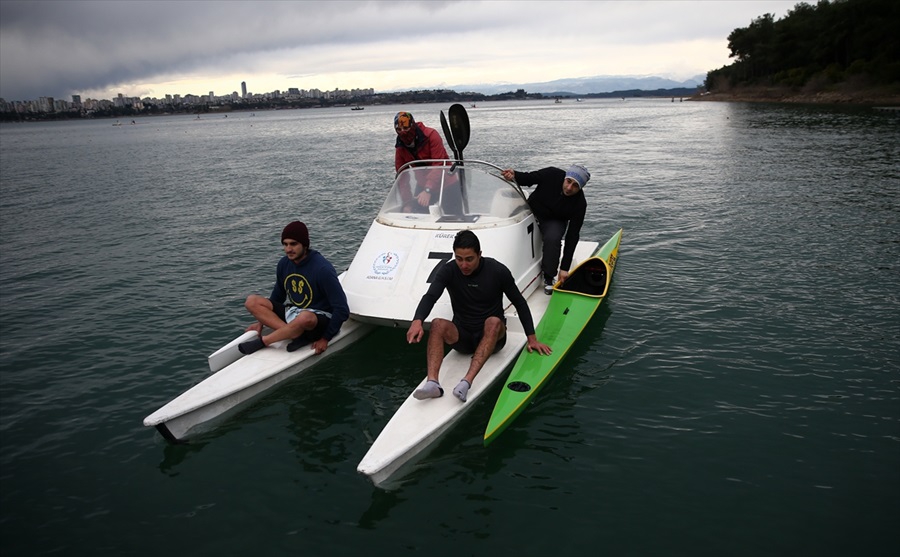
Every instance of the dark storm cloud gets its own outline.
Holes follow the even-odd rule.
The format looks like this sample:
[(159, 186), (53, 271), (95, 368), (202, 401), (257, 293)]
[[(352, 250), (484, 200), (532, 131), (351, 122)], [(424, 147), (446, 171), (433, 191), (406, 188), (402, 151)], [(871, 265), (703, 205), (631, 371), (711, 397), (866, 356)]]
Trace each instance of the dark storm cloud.
[[(202, 67), (223, 65), (239, 55), (246, 60), (249, 55), (313, 45), (360, 44), (386, 34), (390, 36), (401, 23), (382, 17), (400, 6), (411, 14), (440, 12), (447, 2), (327, 2), (303, 3), (281, 2), (80, 2), (2, 1), (0, 5), (0, 94), (8, 100), (50, 95), (61, 96), (77, 90), (102, 88), (110, 85), (197, 70)], [(410, 35), (428, 32), (410, 27), (407, 31)]]
[(72, 94), (114, 88), (139, 92), (159, 83), (228, 74), (290, 76), (363, 73), (367, 76), (419, 72), (415, 77), (436, 84), (448, 79), (530, 79), (557, 71), (576, 71), (576, 77), (643, 66), (649, 60), (662, 67), (666, 57), (678, 58), (672, 45), (700, 41), (721, 46), (731, 29), (749, 24), (752, 18), (776, 10), (781, 16), (792, 3), (779, 1), (635, 1), (542, 2), (406, 1), (391, 2), (141, 1), (4, 1), (0, 1), (0, 96), (8, 100), (35, 99), (40, 96), (64, 98)]

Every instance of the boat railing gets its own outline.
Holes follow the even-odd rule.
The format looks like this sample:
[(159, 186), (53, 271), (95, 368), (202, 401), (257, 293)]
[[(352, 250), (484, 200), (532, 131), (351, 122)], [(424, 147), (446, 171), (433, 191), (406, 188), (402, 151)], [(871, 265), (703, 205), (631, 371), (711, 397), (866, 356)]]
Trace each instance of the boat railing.
[(393, 186), (378, 216), (379, 222), (393, 226), (416, 228), (475, 228), (510, 224), (526, 217), (530, 212), (526, 197), (518, 185), (503, 178), (501, 168), (490, 163), (476, 160), (450, 160), (431, 159), (407, 163), (398, 172)]

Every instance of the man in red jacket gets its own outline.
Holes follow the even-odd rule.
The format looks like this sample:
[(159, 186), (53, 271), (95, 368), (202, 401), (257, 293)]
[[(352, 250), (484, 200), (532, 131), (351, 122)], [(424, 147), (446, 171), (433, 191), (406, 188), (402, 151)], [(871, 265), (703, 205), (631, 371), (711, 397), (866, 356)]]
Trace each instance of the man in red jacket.
[[(436, 159), (445, 160), (449, 158), (443, 144), (441, 136), (435, 129), (427, 127), (421, 122), (417, 123), (410, 112), (401, 111), (397, 113), (394, 119), (394, 127), (397, 134), (397, 140), (395, 146), (395, 171), (399, 171), (402, 165), (412, 161), (419, 160)], [(435, 165), (441, 163), (429, 163)]]
[[(421, 122), (417, 123), (410, 112), (401, 111), (396, 114), (394, 120), (394, 128), (397, 134), (397, 139), (395, 145), (395, 171), (399, 171), (404, 164), (414, 161), (433, 161), (420, 163), (423, 165), (440, 166), (449, 158), (443, 144), (441, 136), (435, 129), (427, 127)], [(439, 186), (440, 174), (436, 173), (434, 189), (430, 183), (423, 186), (417, 186), (414, 192), (402, 191), (405, 212), (428, 212), (428, 206), (437, 202), (440, 192), (435, 190)]]

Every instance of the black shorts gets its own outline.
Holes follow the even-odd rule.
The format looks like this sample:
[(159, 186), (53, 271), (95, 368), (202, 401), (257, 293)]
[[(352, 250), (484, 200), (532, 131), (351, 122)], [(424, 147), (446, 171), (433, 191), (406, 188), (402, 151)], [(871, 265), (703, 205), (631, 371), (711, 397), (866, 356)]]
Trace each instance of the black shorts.
[(306, 331), (297, 338), (302, 338), (310, 343), (320, 339), (330, 323), (330, 318), (322, 314), (316, 313), (317, 323), (313, 329)]
[[(463, 354), (473, 354), (483, 338), (484, 332), (483, 328), (477, 331), (473, 331), (463, 328), (455, 319), (453, 323), (456, 327), (458, 331), (459, 337), (458, 341), (449, 347)], [(498, 340), (492, 353), (496, 353), (504, 347), (507, 339), (506, 332)], [(503, 319), (504, 324), (505, 326), (505, 319)]]

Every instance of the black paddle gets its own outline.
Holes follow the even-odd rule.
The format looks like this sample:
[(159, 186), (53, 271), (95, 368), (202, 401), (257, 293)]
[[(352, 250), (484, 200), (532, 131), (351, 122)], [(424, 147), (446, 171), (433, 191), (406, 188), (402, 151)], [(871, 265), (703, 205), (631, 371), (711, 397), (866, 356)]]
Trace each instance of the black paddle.
[[(459, 161), (459, 165), (463, 166), (463, 151), (469, 142), (470, 134), (470, 128), (468, 116), (464, 107), (460, 104), (452, 104), (449, 109), (449, 133), (452, 138), (451, 147), (454, 153), (455, 158)], [(463, 208), (464, 212), (468, 213), (468, 201), (466, 192), (465, 173), (460, 173), (460, 191), (463, 201)], [(441, 112), (442, 124), (447, 135), (448, 128)]]
[(460, 156), (457, 150), (456, 145), (454, 141), (453, 135), (443, 112), (444, 111), (440, 111), (440, 119), (443, 131), (448, 144), (453, 152), (455, 159), (459, 160)]
[(463, 151), (469, 142), (470, 134), (470, 127), (467, 112), (462, 104), (453, 104), (449, 109), (449, 119), (450, 127), (455, 144), (454, 151), (459, 160), (463, 160)]

